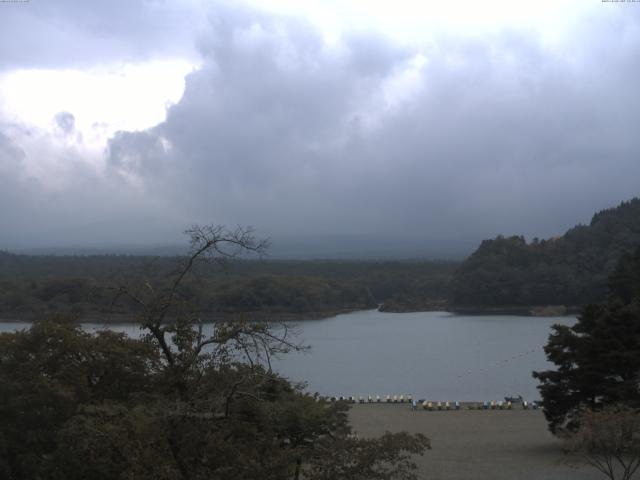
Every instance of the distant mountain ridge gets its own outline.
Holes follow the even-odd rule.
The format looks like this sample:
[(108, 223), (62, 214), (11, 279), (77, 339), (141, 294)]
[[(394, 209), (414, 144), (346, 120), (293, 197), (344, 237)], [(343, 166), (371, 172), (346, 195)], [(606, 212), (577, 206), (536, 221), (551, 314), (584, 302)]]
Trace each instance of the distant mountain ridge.
[[(433, 259), (460, 261), (473, 251), (481, 237), (454, 237), (431, 235), (408, 235), (402, 236), (366, 234), (354, 235), (336, 233), (332, 235), (264, 235), (270, 239), (270, 247), (267, 252), (267, 258), (279, 260), (417, 260)], [(84, 256), (107, 255), (152, 256), (170, 256), (185, 255), (189, 250), (184, 246), (168, 243), (146, 245), (134, 244), (130, 245), (122, 244), (107, 245), (61, 246), (8, 248), (0, 243), (0, 248), (6, 248), (11, 252), (34, 256)]]
[(502, 237), (483, 241), (476, 251), (462, 263), (455, 273), (451, 282), (450, 299), (453, 305), (459, 307), (482, 306), (487, 307), (510, 306), (557, 305), (577, 306), (604, 300), (607, 294), (607, 278), (620, 258), (640, 245), (640, 198), (634, 198), (615, 207), (602, 210), (594, 215), (589, 225), (579, 225), (568, 230), (563, 236), (545, 240), (534, 239), (530, 244), (521, 236)]

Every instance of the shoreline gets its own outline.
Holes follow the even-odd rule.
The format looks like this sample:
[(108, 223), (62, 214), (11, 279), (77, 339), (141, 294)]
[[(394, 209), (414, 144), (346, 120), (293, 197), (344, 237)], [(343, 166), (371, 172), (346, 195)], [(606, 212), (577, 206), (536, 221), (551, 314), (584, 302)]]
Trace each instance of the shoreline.
[[(201, 319), (203, 324), (209, 324), (241, 318), (246, 318), (251, 321), (264, 322), (302, 322), (322, 320), (350, 313), (370, 311), (376, 311), (384, 314), (389, 313), (396, 314), (430, 312), (445, 312), (463, 316), (488, 316), (495, 315), (535, 317), (552, 317), (573, 316), (580, 313), (580, 307), (566, 307), (562, 310), (558, 310), (554, 306), (542, 307), (538, 306), (518, 307), (453, 307), (433, 306), (433, 308), (409, 309), (384, 309), (384, 303), (377, 308), (348, 308), (324, 311), (319, 311), (299, 313), (287, 312), (220, 312), (210, 313)], [(78, 317), (77, 323), (91, 323), (111, 325), (116, 325), (138, 323), (138, 317), (133, 314), (86, 314)], [(22, 316), (0, 317), (0, 323), (32, 323), (38, 320), (55, 314), (54, 312), (39, 314), (26, 314)]]
[(491, 307), (480, 307), (476, 306), (464, 307), (451, 307), (448, 311), (458, 314), (471, 315), (517, 315), (535, 317), (544, 317), (567, 316), (576, 315), (581, 312), (582, 307), (576, 306), (554, 305), (532, 305), (530, 306), (513, 306)]
[(443, 311), (459, 315), (479, 316), (488, 315), (512, 315), (534, 317), (544, 317), (571, 316), (579, 314), (583, 308), (578, 306), (552, 305), (543, 306), (539, 305), (521, 306), (503, 306), (497, 307), (475, 306), (460, 306), (434, 305), (430, 307), (410, 308), (384, 308), (384, 304), (379, 311), (385, 313), (412, 313), (436, 311)]
[[(223, 321), (228, 321), (244, 317), (250, 321), (265, 322), (300, 322), (321, 320), (339, 315), (363, 311), (376, 310), (375, 308), (366, 309), (354, 308), (346, 308), (344, 309), (301, 313), (283, 312), (220, 312), (210, 313), (201, 319), (203, 324), (211, 324)], [(114, 325), (123, 324), (139, 323), (139, 317), (133, 314), (88, 314), (77, 317), (77, 323), (90, 323)], [(33, 323), (39, 319), (54, 315), (54, 312), (40, 314), (29, 314), (22, 317), (18, 317), (14, 316), (5, 318), (0, 316), (0, 322), (5, 323)]]

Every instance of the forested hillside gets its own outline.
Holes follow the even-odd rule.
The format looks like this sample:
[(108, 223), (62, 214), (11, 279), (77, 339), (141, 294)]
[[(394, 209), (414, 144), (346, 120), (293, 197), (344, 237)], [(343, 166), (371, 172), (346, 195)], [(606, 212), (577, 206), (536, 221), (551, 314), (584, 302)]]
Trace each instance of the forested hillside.
[(640, 199), (635, 198), (614, 208), (603, 210), (594, 215), (589, 225), (579, 225), (566, 232), (562, 237), (545, 240), (535, 239), (529, 244), (520, 236), (506, 237), (500, 236), (493, 240), (485, 240), (479, 247), (456, 271), (451, 284), (451, 301), (456, 306), (507, 306), (562, 305), (577, 306), (604, 300), (607, 294), (607, 278), (620, 258), (640, 245)]

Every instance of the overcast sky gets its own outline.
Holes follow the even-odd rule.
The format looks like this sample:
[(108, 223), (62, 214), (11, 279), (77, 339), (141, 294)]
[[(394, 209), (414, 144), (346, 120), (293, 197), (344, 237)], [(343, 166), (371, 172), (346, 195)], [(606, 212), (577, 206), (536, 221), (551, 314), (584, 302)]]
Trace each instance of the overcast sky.
[(193, 223), (252, 224), (262, 235), (278, 238), (341, 236), (376, 239), (478, 239), (504, 234), (546, 237), (559, 234), (578, 222), (588, 222), (594, 212), (640, 195), (640, 3), (616, 3), (597, 0), (427, 2), (356, 0), (279, 1), (33, 0), (23, 3), (0, 3), (0, 248), (182, 243), (181, 231)]

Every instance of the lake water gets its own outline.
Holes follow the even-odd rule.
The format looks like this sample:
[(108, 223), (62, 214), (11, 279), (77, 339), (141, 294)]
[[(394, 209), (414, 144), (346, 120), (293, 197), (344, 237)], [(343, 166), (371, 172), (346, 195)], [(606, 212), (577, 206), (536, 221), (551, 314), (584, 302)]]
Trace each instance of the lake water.
[[(499, 400), (506, 395), (521, 395), (526, 399), (537, 399), (536, 381), (531, 376), (532, 370), (543, 370), (550, 367), (543, 352), (552, 323), (574, 324), (574, 317), (543, 318), (500, 315), (466, 316), (444, 312), (386, 313), (370, 310), (341, 315), (323, 320), (300, 322), (298, 341), (311, 347), (311, 352), (287, 354), (274, 362), (274, 368), (294, 381), (308, 381), (308, 391), (326, 395), (363, 396), (412, 394), (416, 398), (427, 398), (433, 400), (468, 401)], [(113, 327), (136, 337), (140, 331), (136, 325), (118, 325)], [(29, 325), (14, 323), (0, 323), (0, 331), (11, 331)], [(85, 324), (85, 329), (92, 330), (104, 327), (97, 324)]]

